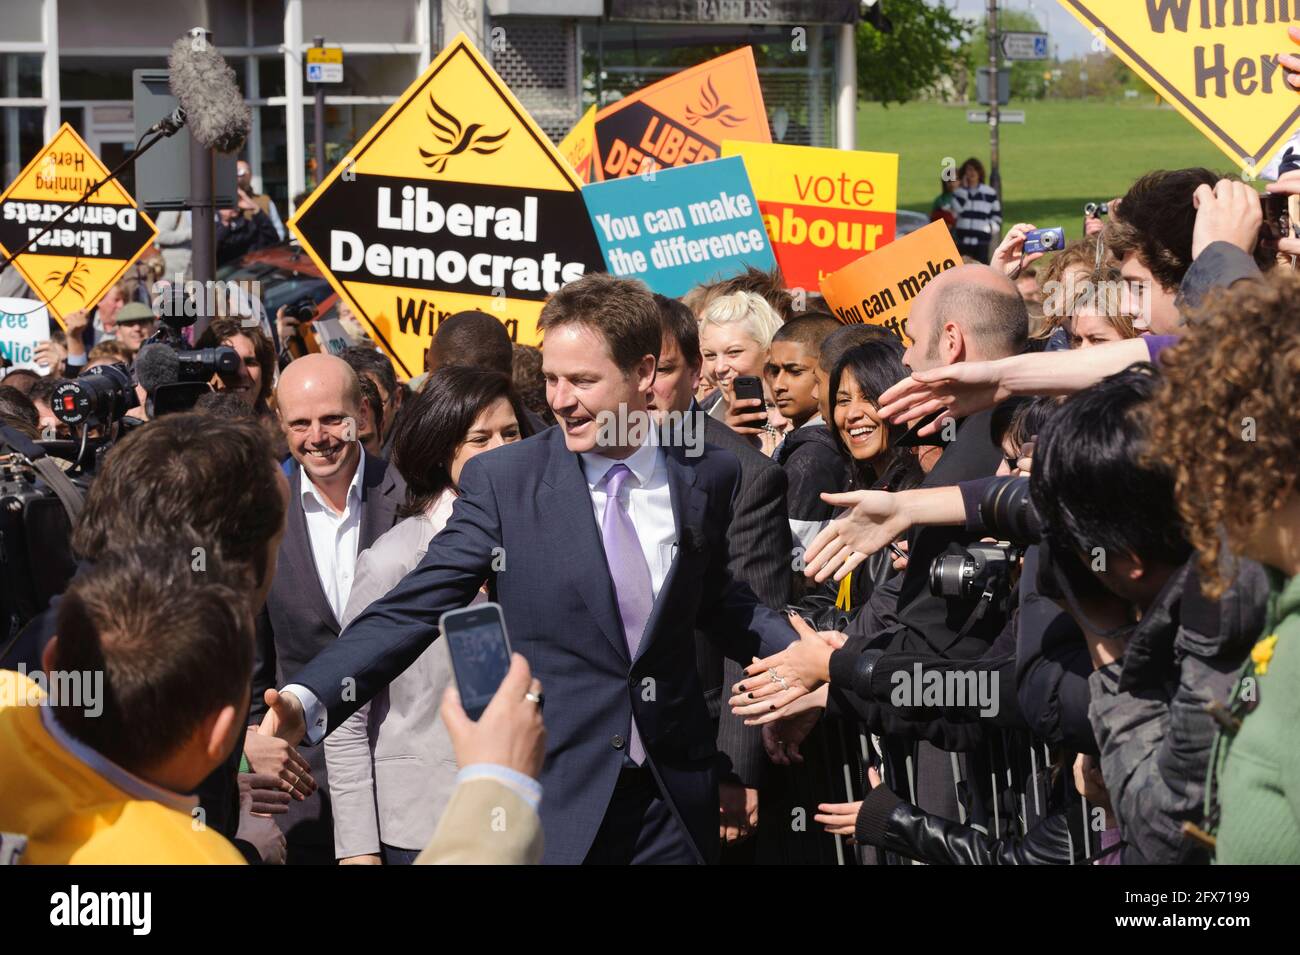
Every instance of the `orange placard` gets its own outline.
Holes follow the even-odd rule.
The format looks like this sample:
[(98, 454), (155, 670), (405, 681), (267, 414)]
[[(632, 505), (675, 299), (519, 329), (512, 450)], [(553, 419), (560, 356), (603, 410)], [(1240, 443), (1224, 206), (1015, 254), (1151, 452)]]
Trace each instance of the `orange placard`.
[(936, 275), (963, 263), (945, 222), (936, 221), (882, 248), (823, 278), (820, 284), (822, 294), (835, 315), (845, 324), (872, 324), (888, 328), (906, 344), (912, 343), (906, 328), (912, 300)]
[(599, 181), (720, 158), (723, 139), (771, 143), (771, 133), (751, 47), (744, 47), (642, 88), (597, 113), (595, 179)]
[(574, 170), (583, 183), (589, 183), (591, 179), (591, 169), (595, 138), (595, 124), (596, 108), (592, 105), (557, 148), (561, 154)]

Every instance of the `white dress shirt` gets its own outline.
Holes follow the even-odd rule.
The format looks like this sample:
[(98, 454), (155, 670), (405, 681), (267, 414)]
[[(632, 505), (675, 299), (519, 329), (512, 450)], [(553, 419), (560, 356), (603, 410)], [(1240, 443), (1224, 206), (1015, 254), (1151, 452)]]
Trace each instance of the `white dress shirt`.
[(601, 527), (605, 509), (608, 499), (604, 479), (610, 468), (619, 463), (626, 465), (632, 473), (622, 486), (621, 496), (632, 520), (651, 575), (653, 598), (657, 599), (677, 551), (676, 531), (664, 453), (658, 445), (651, 441), (643, 445), (629, 457), (620, 461), (594, 452), (581, 453), (580, 457), (592, 502), (597, 528)]
[(354, 577), (359, 544), (362, 509), (362, 483), (365, 465), (365, 452), (357, 441), (359, 456), (356, 469), (346, 495), (344, 509), (341, 513), (336, 511), (310, 479), (306, 471), (302, 470), (300, 497), (310, 546), (321, 587), (337, 621), (343, 618)]

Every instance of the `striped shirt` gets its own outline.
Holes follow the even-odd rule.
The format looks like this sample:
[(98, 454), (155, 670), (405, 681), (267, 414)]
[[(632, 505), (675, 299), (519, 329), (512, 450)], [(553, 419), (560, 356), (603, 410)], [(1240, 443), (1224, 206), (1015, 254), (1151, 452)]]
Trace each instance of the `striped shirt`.
[[(955, 229), (958, 235), (959, 244), (969, 244), (986, 243), (991, 236), (1000, 234), (1002, 223), (1002, 213), (999, 196), (996, 191), (986, 184), (980, 184), (972, 188), (958, 188), (954, 193), (957, 211), (957, 221)], [(963, 233), (969, 234), (970, 238), (963, 241)]]

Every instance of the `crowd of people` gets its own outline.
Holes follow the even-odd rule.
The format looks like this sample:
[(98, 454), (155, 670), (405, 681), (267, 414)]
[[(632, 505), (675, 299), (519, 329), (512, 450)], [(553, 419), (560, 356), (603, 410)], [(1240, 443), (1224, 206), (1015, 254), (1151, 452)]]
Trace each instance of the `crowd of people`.
[[(497, 317), (464, 311), (438, 324), (420, 377), (405, 383), (375, 347), (292, 356), (255, 320), (216, 318), (196, 345), (232, 347), (240, 360), (191, 411), (160, 415), (126, 431), (105, 455), (71, 529), (76, 575), (31, 619), (10, 618), (0, 658), (0, 838), (21, 862), (330, 864), (535, 863), (1179, 864), (1300, 861), (1300, 752), (1285, 741), (1300, 715), (1300, 328), (1290, 317), (1300, 240), (1269, 233), (1255, 188), (1199, 168), (1148, 173), (1049, 260), (1023, 249), (1030, 222), (1002, 231), (997, 197), (972, 161), (948, 204), (967, 262), (932, 279), (912, 302), (905, 341), (874, 325), (841, 325), (821, 299), (754, 268), (670, 300), (635, 281), (592, 273), (554, 292), (540, 313), (541, 350), (512, 342)], [(509, 672), (480, 719), (468, 717), (439, 620), (444, 613), (487, 601), (500, 605), (514, 653)], [(155, 319), (128, 287), (116, 287), (47, 349), (65, 376), (101, 362), (131, 364)], [(27, 441), (71, 436), (50, 407), (51, 379), (15, 371), (0, 382), (0, 420)], [(1268, 185), (1272, 193), (1300, 195), (1300, 173)], [(236, 231), (275, 229), (258, 207)]]

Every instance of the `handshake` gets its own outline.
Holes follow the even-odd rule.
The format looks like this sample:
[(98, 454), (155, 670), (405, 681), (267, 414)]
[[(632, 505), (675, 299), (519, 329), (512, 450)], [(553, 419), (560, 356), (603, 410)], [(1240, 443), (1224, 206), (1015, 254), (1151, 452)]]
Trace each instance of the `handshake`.
[(734, 713), (745, 718), (745, 725), (762, 727), (764, 747), (770, 759), (779, 766), (802, 762), (798, 746), (816, 724), (826, 704), (830, 657), (845, 641), (844, 635), (835, 631), (816, 631), (800, 616), (791, 612), (789, 620), (799, 638), (780, 652), (763, 659), (755, 658), (745, 670), (746, 678), (734, 685), (729, 703)]

